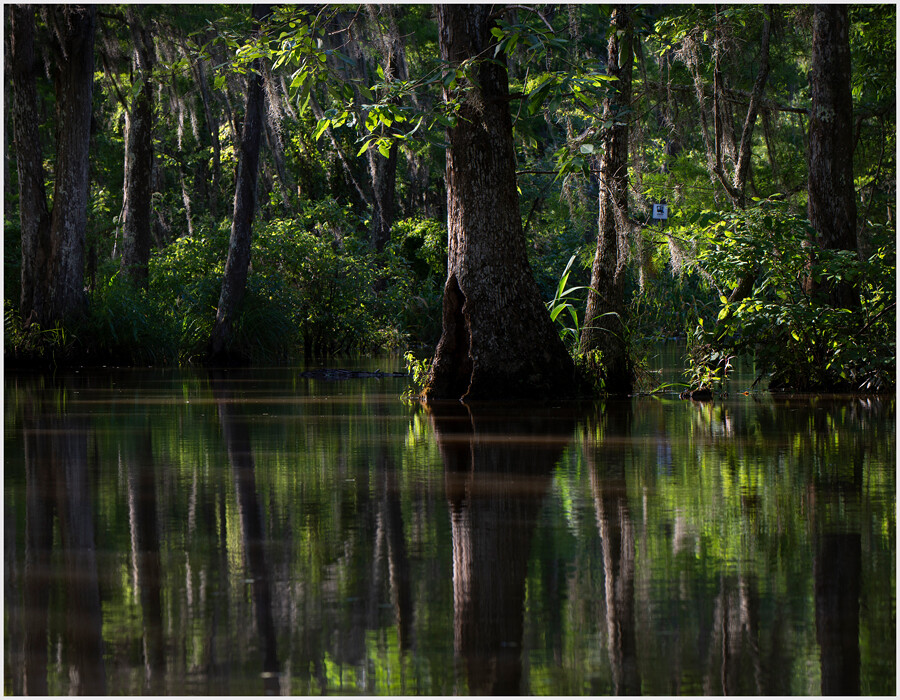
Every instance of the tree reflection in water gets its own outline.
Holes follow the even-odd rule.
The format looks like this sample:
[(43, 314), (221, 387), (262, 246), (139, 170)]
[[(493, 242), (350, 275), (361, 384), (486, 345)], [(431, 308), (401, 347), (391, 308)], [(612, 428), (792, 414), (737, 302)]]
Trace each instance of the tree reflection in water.
[[(101, 611), (88, 462), (88, 423), (84, 418), (62, 412), (60, 407), (67, 388), (49, 386), (27, 394), (24, 421), (26, 486), (26, 518), (25, 565), (23, 586), (25, 633), (25, 665), (23, 694), (48, 694), (47, 675), (50, 591), (58, 580), (65, 599), (65, 645), (71, 693), (93, 695), (106, 693), (106, 676), (104, 667)], [(51, 556), (54, 516), (58, 519), (63, 571), (61, 577)]]
[(210, 385), (215, 399), (223, 437), (234, 480), (246, 570), (251, 583), (251, 593), (262, 651), (264, 687), (267, 693), (276, 695), (280, 693), (279, 668), (275, 628), (273, 620), (271, 583), (265, 551), (265, 533), (263, 523), (263, 513), (257, 492), (255, 466), (251, 443), (249, 422), (241, 413), (233, 394), (228, 388), (221, 373), (211, 372)]
[(205, 371), (175, 382), (159, 373), (14, 378), (7, 387), (5, 524), (6, 684), (7, 693), (252, 694), (264, 692), (402, 694), (502, 693), (571, 694), (893, 694), (895, 672), (895, 426), (892, 400), (813, 397), (750, 397), (699, 405), (665, 399), (599, 403), (565, 409), (523, 405), (404, 405), (383, 388), (370, 396), (344, 385), (305, 395), (276, 371), (271, 384), (259, 370), (215, 376)]
[(120, 458), (126, 467), (133, 584), (139, 594), (142, 613), (145, 690), (151, 694), (160, 694), (164, 691), (166, 665), (162, 610), (161, 579), (161, 565), (158, 510), (152, 435), (149, 417), (143, 416), (137, 418), (139, 425), (132, 440), (123, 440), (120, 446)]
[(626, 478), (626, 463), (631, 421), (631, 403), (609, 403), (605, 409), (588, 418), (581, 428), (585, 434), (607, 435), (612, 438), (584, 445), (584, 453), (589, 470), (590, 482), (603, 556), (606, 642), (615, 694), (620, 695), (640, 694), (640, 684), (637, 665), (635, 626), (635, 551), (634, 528), (629, 508)]
[(452, 542), (455, 650), (465, 668), (468, 691), (473, 694), (519, 694), (522, 689), (522, 649), (526, 576), (531, 541), (543, 500), (550, 486), (552, 471), (570, 440), (576, 422), (567, 413), (536, 406), (435, 404), (429, 406), (434, 435), (444, 463), (446, 496), (450, 507)]

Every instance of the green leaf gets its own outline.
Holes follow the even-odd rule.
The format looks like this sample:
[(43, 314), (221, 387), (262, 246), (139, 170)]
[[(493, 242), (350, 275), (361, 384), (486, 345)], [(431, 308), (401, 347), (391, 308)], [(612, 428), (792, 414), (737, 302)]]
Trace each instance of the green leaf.
[(318, 140), (331, 124), (331, 120), (326, 118), (327, 119), (323, 119), (318, 123), (317, 128), (314, 134), (314, 140)]

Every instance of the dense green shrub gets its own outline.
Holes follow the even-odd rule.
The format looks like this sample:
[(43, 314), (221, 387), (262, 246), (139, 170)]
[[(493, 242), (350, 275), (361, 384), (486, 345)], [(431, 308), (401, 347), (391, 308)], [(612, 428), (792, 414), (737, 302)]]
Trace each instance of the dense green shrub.
[(408, 335), (409, 342), (414, 345), (435, 346), (441, 334), (443, 288), (446, 278), (447, 254), (447, 232), (445, 223), (423, 218), (411, 218), (396, 222), (392, 228), (390, 252), (396, 266), (407, 267), (410, 275), (410, 295), (403, 304), (394, 306), (402, 312), (397, 321)]
[[(694, 340), (696, 364), (705, 353), (714, 363), (735, 355), (754, 356), (758, 367), (771, 374), (770, 386), (804, 390), (848, 390), (881, 391), (893, 388), (895, 380), (895, 264), (892, 231), (879, 230), (872, 240), (872, 254), (861, 260), (855, 252), (820, 250), (811, 255), (809, 222), (779, 206), (764, 202), (750, 209), (726, 214), (709, 214), (697, 234), (705, 239), (699, 258), (699, 264), (720, 291), (720, 309), (715, 319), (701, 319)], [(858, 291), (859, 304), (847, 309), (834, 306), (826, 292), (831, 285), (848, 282)], [(757, 278), (750, 296), (729, 303), (727, 294), (744, 274), (752, 274)], [(822, 291), (810, 292), (804, 281), (810, 278)]]
[(80, 361), (95, 364), (103, 363), (116, 364), (174, 364), (179, 360), (179, 338), (177, 320), (167, 300), (162, 296), (140, 289), (122, 275), (116, 273), (109, 281), (98, 286), (90, 296), (87, 316), (71, 328), (78, 344), (77, 354)]
[[(349, 210), (330, 199), (308, 205), (296, 219), (281, 219), (258, 223), (251, 248), (251, 270), (229, 350), (254, 361), (287, 360), (302, 353), (308, 356), (355, 352), (372, 352), (401, 346), (402, 328), (396, 321), (413, 302), (408, 291), (412, 275), (404, 261), (390, 251), (378, 262), (369, 247), (362, 221)], [(180, 319), (182, 356), (185, 360), (202, 354), (211, 332), (228, 245), (228, 232), (224, 227), (206, 236), (179, 239), (155, 256), (151, 265), (151, 284), (156, 293), (171, 300)]]

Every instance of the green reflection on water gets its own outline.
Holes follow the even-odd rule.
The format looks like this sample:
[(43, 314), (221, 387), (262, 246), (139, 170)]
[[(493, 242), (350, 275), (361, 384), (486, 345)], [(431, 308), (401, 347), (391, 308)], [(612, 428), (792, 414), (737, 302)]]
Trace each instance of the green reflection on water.
[(317, 693), (444, 694), (497, 691), (542, 694), (817, 694), (827, 691), (895, 694), (895, 408), (893, 398), (740, 396), (703, 405), (660, 397), (591, 405), (438, 406), (428, 410), (400, 402), (403, 379), (316, 380), (296, 370), (258, 369), (217, 375), (183, 370), (86, 372), (50, 378), (7, 374), (5, 397), (5, 692), (18, 694), (35, 689), (57, 694), (92, 688), (111, 693), (204, 694)]

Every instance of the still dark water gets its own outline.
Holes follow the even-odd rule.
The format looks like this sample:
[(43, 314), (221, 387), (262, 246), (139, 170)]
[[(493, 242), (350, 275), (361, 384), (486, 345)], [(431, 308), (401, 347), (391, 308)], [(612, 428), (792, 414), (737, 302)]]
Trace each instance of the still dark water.
[(6, 373), (4, 428), (4, 693), (177, 694), (638, 694), (896, 694), (895, 476), (896, 442), (894, 398), (741, 395), (701, 405), (668, 396), (589, 404), (439, 405), (428, 408), (401, 402), (404, 379), (310, 380), (295, 368), (244, 371), (134, 370), (85, 371), (48, 377)]

